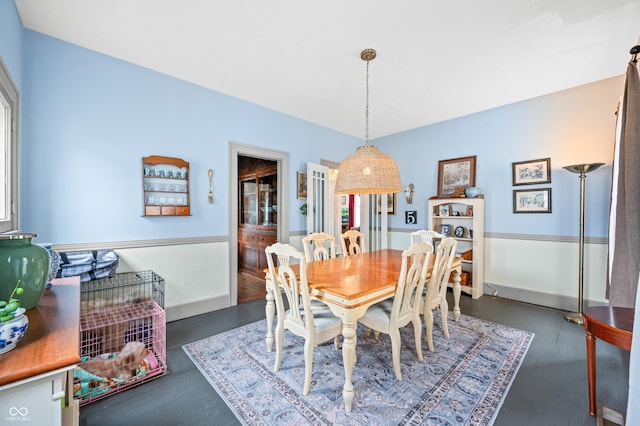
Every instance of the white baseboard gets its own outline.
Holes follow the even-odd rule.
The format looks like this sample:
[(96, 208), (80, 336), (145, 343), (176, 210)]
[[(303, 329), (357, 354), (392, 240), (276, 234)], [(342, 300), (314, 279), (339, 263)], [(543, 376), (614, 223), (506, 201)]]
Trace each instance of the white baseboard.
[[(561, 295), (534, 291), (527, 289), (523, 289), (511, 287), (490, 283), (485, 283), (484, 288), (484, 294), (491, 295), (541, 306), (558, 309), (571, 312), (575, 312), (578, 307), (578, 302), (577, 297), (572, 297)], [(591, 306), (602, 306), (604, 303), (598, 301), (584, 300), (583, 305), (585, 308)]]
[(167, 322), (178, 320), (198, 315), (229, 307), (229, 295), (224, 295), (218, 297), (206, 299), (180, 305), (177, 305), (166, 308), (166, 312)]

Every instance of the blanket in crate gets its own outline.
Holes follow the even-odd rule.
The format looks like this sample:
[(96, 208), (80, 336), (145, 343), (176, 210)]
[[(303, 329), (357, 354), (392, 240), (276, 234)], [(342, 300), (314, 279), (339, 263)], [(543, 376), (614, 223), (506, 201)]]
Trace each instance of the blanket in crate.
[[(74, 372), (74, 398), (79, 399), (83, 399), (100, 395), (105, 393), (125, 383), (145, 377), (149, 372), (154, 370), (160, 366), (154, 354), (150, 350), (147, 357), (140, 362), (136, 369), (136, 374), (127, 380), (123, 380), (118, 378), (101, 377), (91, 373), (76, 365)], [(118, 352), (103, 354), (97, 356), (104, 359), (115, 358), (118, 354)], [(81, 362), (88, 361), (92, 357), (82, 356)]]

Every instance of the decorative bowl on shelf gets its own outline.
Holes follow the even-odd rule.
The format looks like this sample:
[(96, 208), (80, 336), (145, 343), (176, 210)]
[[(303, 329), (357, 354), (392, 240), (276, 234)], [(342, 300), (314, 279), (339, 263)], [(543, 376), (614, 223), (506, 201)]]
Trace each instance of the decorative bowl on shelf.
[(28, 318), (25, 314), (25, 309), (21, 307), (15, 311), (15, 317), (8, 321), (0, 322), (0, 354), (3, 354), (15, 348), (18, 341), (20, 341), (27, 331), (29, 323)]
[(478, 187), (467, 187), (465, 190), (465, 195), (469, 198), (473, 198), (477, 197), (480, 193), (480, 188)]

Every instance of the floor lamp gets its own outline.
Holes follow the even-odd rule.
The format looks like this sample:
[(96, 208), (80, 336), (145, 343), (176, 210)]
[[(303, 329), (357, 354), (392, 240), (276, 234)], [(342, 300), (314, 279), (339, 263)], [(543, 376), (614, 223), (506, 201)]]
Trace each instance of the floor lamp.
[(605, 163), (592, 163), (590, 164), (581, 164), (566, 166), (562, 168), (574, 173), (579, 174), (580, 182), (580, 218), (579, 241), (579, 269), (578, 292), (578, 311), (576, 312), (566, 314), (564, 319), (579, 324), (583, 324), (583, 295), (584, 273), (584, 206), (585, 182), (586, 174), (597, 169)]

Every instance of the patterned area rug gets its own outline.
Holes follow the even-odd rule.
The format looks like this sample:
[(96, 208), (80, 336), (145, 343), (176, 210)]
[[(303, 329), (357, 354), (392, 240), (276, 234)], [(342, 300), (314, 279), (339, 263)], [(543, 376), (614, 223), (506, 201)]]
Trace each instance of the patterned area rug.
[(342, 352), (330, 342), (315, 347), (311, 389), (308, 396), (301, 395), (304, 378), (303, 340), (285, 331), (283, 357), (280, 372), (273, 372), (275, 352), (267, 353), (265, 343), (266, 321), (260, 321), (183, 346), (185, 351), (243, 424), (252, 425), (404, 425), (489, 425), (493, 423), (533, 338), (532, 333), (463, 315), (457, 324), (449, 313), (450, 339), (445, 338), (440, 328), (440, 316), (436, 313), (434, 332), (435, 352), (430, 352), (423, 341), (424, 363), (417, 360), (411, 324), (403, 329), (401, 357), (403, 381), (396, 380), (392, 365), (390, 340), (386, 334), (376, 340), (373, 336), (367, 337), (361, 325), (358, 329), (357, 360), (353, 375), (355, 394), (352, 412), (346, 415), (342, 398), (344, 379)]

